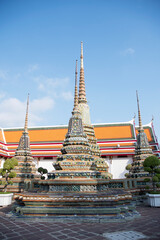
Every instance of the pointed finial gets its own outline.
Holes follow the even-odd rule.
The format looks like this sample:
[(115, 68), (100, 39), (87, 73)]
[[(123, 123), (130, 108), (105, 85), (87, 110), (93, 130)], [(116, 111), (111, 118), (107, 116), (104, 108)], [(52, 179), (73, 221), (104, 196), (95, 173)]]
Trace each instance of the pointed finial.
[(81, 40), (81, 58), (80, 56), (81, 60), (81, 68), (84, 68), (83, 61), (83, 42)]
[(29, 101), (29, 93), (28, 96), (27, 103), (26, 114), (25, 121), (24, 132), (28, 133), (28, 115)]
[(135, 122), (136, 114), (136, 113), (134, 113), (133, 119)]
[(154, 116), (152, 115), (151, 123), (152, 122), (154, 121)]
[(73, 111), (75, 111), (77, 109), (78, 105), (78, 96), (77, 83), (77, 73), (78, 75), (77, 66), (77, 61), (76, 59), (76, 63), (75, 76), (75, 88), (74, 101), (74, 106)]
[(77, 86), (77, 73), (78, 75), (77, 64), (78, 60), (76, 60), (76, 64), (75, 73), (75, 86)]
[(139, 104), (138, 91), (136, 91), (137, 99), (138, 112), (139, 126), (139, 130), (143, 130), (141, 118), (140, 108)]
[(84, 72), (83, 57), (83, 42), (81, 42), (81, 53), (80, 60), (81, 58), (80, 67), (80, 74), (79, 89), (79, 96), (78, 103), (87, 103), (86, 96), (85, 83), (84, 76)]

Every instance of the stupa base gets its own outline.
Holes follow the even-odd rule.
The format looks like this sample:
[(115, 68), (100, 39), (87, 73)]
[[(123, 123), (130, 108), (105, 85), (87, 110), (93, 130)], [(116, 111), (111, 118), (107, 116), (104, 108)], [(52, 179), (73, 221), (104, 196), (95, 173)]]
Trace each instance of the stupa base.
[(44, 219), (56, 221), (76, 221), (88, 221), (99, 222), (124, 221), (132, 219), (139, 216), (138, 212), (136, 211), (135, 206), (132, 202), (132, 197), (130, 193), (122, 190), (111, 190), (104, 193), (99, 192), (95, 193), (82, 193), (78, 194), (74, 193), (56, 194), (46, 194), (22, 193), (15, 195), (16, 203), (14, 207), (14, 214), (19, 218), (32, 219)]

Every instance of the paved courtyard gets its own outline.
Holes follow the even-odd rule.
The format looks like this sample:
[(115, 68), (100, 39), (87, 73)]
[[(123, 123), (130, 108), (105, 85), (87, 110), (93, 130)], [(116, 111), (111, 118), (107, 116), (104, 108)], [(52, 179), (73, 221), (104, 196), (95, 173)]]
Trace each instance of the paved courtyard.
[(118, 240), (133, 239), (131, 240), (142, 239), (160, 239), (160, 208), (152, 208), (145, 206), (141, 206), (137, 207), (137, 209), (141, 215), (141, 217), (127, 222), (103, 223), (81, 223), (75, 222), (69, 223), (47, 222), (39, 222), (31, 221), (33, 222), (25, 221), (18, 221), (7, 214), (11, 211), (11, 206), (7, 207), (0, 207), (0, 240), (10, 239), (15, 240), (19, 239), (24, 240), (32, 239), (36, 240), (40, 239), (49, 240), (49, 239), (54, 240), (81, 240), (79, 239), (88, 240), (104, 240), (109, 239)]

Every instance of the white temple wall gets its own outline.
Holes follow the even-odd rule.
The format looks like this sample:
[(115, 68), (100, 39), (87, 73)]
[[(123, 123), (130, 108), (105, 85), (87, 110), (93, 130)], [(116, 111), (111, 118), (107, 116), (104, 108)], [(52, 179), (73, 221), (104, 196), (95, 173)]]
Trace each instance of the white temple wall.
[(109, 167), (109, 172), (113, 175), (113, 179), (120, 179), (125, 178), (125, 173), (129, 172), (125, 169), (127, 165), (132, 163), (133, 162), (132, 157), (133, 156), (121, 157), (120, 158), (116, 156), (111, 159), (107, 158), (106, 157), (106, 161)]
[(46, 168), (48, 171), (49, 172), (53, 172), (51, 171), (55, 170), (53, 166), (53, 163), (55, 163), (56, 159), (57, 158), (53, 159), (55, 158), (51, 159), (47, 159), (41, 158), (37, 161), (36, 168), (38, 169), (40, 167)]
[(5, 160), (6, 159), (2, 158), (0, 160), (0, 168), (3, 168), (3, 163), (4, 165)]
[[(105, 161), (106, 161), (109, 167), (109, 172), (113, 175), (113, 179), (120, 179), (125, 178), (125, 173), (129, 172), (125, 169), (127, 165), (133, 162), (132, 157), (133, 156), (121, 157), (114, 156), (111, 160), (109, 157), (106, 157)], [(46, 168), (49, 171), (47, 172), (51, 172), (55, 170), (52, 164), (56, 162), (56, 158), (50, 159), (44, 159), (43, 157), (39, 159), (38, 158), (34, 158), (34, 162), (36, 165), (37, 170), (40, 167)]]

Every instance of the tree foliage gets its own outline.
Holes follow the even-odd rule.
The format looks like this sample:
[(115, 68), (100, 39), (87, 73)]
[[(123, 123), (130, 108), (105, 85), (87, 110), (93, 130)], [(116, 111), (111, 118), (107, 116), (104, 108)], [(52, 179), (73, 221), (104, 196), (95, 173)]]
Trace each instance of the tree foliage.
[(129, 163), (126, 167), (126, 170), (130, 170), (132, 167), (131, 163), (130, 165)]
[(159, 158), (153, 155), (154, 156), (150, 156), (146, 158), (143, 164), (144, 167), (148, 167), (152, 169), (152, 170), (156, 167), (160, 165), (160, 161)]
[(14, 167), (17, 166), (18, 166), (18, 162), (16, 158), (13, 158), (9, 159), (8, 157), (4, 163), (3, 168), (0, 169), (0, 174), (2, 177), (2, 181), (1, 179), (0, 184), (4, 185), (3, 191), (6, 191), (7, 187), (9, 184), (13, 184), (14, 183), (10, 180), (15, 177), (16, 177), (16, 172), (13, 171)]
[[(144, 169), (144, 170), (148, 172), (151, 177), (152, 185), (153, 185), (153, 189), (154, 191), (156, 190), (156, 186), (159, 187), (160, 177), (160, 162), (159, 158), (153, 155), (148, 157), (147, 157), (143, 163)], [(143, 180), (148, 181), (151, 179), (148, 180), (146, 179)]]
[(39, 166), (38, 171), (41, 175), (41, 179), (44, 180), (45, 178), (46, 177), (42, 175), (49, 173), (48, 172), (48, 170), (42, 167), (40, 167)]

